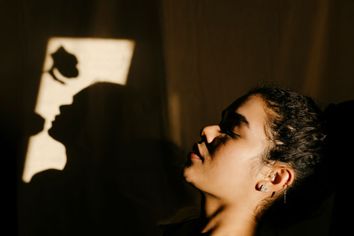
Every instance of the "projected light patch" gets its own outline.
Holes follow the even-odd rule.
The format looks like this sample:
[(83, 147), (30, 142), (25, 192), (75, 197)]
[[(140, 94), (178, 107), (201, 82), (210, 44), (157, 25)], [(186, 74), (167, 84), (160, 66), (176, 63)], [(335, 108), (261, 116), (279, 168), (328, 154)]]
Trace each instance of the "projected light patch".
[(48, 135), (48, 129), (50, 129), (55, 116), (59, 114), (59, 107), (62, 105), (71, 104), (75, 94), (94, 83), (99, 82), (110, 82), (125, 85), (134, 49), (134, 41), (128, 40), (103, 39), (85, 38), (58, 38), (51, 38), (48, 42), (39, 89), (35, 111), (45, 119), (44, 127), (42, 131), (30, 138), (24, 166), (23, 181), (29, 182), (33, 175), (39, 172), (49, 169), (56, 169), (61, 170), (64, 168), (66, 161), (65, 147), (59, 142), (55, 140)]

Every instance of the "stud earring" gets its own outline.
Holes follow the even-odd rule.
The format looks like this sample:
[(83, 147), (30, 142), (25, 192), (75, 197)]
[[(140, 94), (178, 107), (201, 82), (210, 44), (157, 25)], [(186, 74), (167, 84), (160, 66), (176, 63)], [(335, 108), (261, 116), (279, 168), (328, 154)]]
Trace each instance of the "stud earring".
[(267, 192), (268, 190), (267, 186), (265, 185), (261, 185), (260, 190), (262, 192)]

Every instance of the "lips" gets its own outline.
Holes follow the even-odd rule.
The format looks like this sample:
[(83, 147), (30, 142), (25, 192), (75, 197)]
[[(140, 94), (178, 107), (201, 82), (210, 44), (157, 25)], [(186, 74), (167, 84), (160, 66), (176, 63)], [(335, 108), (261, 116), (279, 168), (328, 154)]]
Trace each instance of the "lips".
[(58, 120), (62, 119), (61, 118), (59, 113), (58, 115), (56, 115), (52, 121), (52, 125), (54, 125), (54, 123), (58, 123)]
[(200, 153), (199, 150), (198, 145), (195, 143), (192, 148), (192, 152), (196, 155), (203, 161), (204, 161), (204, 159)]

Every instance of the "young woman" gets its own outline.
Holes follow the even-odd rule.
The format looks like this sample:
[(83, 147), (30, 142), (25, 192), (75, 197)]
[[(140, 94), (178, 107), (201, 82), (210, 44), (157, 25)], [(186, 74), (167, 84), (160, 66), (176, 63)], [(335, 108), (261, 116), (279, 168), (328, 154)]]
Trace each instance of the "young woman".
[(189, 163), (184, 169), (185, 179), (203, 193), (203, 215), (193, 229), (179, 231), (176, 225), (167, 229), (165, 235), (184, 235), (243, 236), (251, 236), (256, 234), (258, 223), (265, 211), (279, 199), (283, 202), (287, 202), (287, 193), (312, 175), (317, 166), (321, 161), (321, 154), (325, 138), (320, 111), (311, 99), (291, 91), (275, 88), (262, 87), (252, 90), (232, 103), (222, 114), (222, 118), (219, 124), (205, 127), (201, 133), (201, 140), (193, 146), (193, 149), (189, 156)]

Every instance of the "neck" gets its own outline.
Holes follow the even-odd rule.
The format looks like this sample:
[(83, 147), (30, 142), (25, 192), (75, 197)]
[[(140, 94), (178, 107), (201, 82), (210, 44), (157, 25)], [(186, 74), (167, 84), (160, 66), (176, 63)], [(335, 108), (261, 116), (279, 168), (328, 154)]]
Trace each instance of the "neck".
[(214, 196), (205, 193), (204, 211), (207, 219), (207, 223), (202, 232), (211, 232), (211, 236), (220, 236), (218, 235), (226, 236), (230, 235), (235, 236), (253, 236), (255, 232), (256, 226), (255, 213), (255, 207), (252, 207), (249, 203), (248, 205), (244, 203), (240, 204), (223, 201), (223, 200)]

